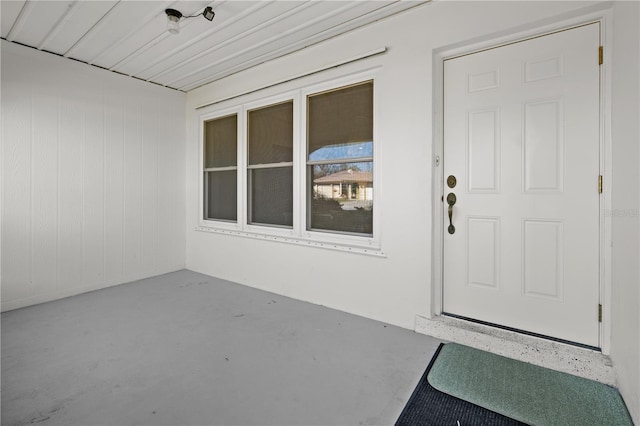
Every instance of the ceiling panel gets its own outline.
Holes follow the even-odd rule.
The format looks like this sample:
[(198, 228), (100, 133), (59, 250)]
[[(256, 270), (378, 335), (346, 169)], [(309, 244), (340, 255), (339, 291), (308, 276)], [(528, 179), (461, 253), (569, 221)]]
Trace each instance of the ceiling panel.
[(0, 1), (0, 14), (1, 18), (0, 23), (0, 33), (2, 38), (6, 38), (14, 23), (18, 17), (24, 5), (25, 1)]
[(143, 2), (138, 1), (124, 2), (120, 1), (104, 15), (101, 19), (68, 53), (69, 56), (91, 63), (103, 52), (115, 44), (125, 35), (142, 24), (143, 25), (154, 16), (163, 13), (165, 8), (166, 2), (153, 1)]
[[(103, 66), (104, 58), (112, 52), (125, 51), (124, 45), (136, 34), (150, 23), (157, 25), (164, 20), (166, 23), (166, 16), (165, 9), (173, 5), (174, 1), (164, 1), (162, 2), (151, 2), (140, 6), (143, 8), (139, 17), (132, 16), (131, 18), (135, 24), (124, 22), (122, 25), (122, 31), (119, 31), (116, 37), (112, 38), (107, 46), (101, 49), (99, 45), (96, 47), (97, 52), (89, 62), (98, 65)], [(110, 16), (112, 20), (120, 20), (117, 12)], [(94, 39), (104, 39), (104, 36), (99, 31)], [(109, 24), (109, 21), (101, 30), (106, 31)], [(98, 44), (94, 41), (92, 45), (96, 46)], [(123, 10), (118, 7), (118, 11)]]
[[(175, 37), (166, 31), (166, 15), (163, 10), (144, 25), (134, 29), (130, 35), (129, 35), (111, 49), (102, 53), (98, 58), (97, 56), (95, 63), (106, 68), (110, 69), (119, 65), (124, 66), (124, 62), (140, 56), (145, 50), (160, 43), (165, 37)], [(172, 1), (169, 7), (174, 8), (178, 8), (186, 14), (193, 14), (204, 9), (205, 7), (210, 5), (215, 6), (216, 2), (209, 1), (182, 1), (178, 3)], [(198, 22), (193, 19), (189, 19), (189, 25)]]
[[(186, 22), (193, 25), (182, 29), (178, 35), (170, 37), (163, 45), (157, 45), (140, 56), (131, 66), (136, 68), (129, 70), (144, 78), (149, 78), (158, 73), (202, 55), (209, 49), (214, 49), (219, 46), (231, 43), (238, 45), (242, 42), (242, 35), (259, 25), (263, 21), (273, 19), (291, 9), (299, 6), (299, 2), (288, 1), (272, 4), (268, 2), (257, 2), (238, 13), (225, 12), (224, 6), (234, 7), (234, 3), (228, 2), (223, 5), (212, 22), (204, 20), (194, 20)], [(209, 25), (203, 29), (202, 25)], [(229, 16), (225, 21), (224, 16)]]
[[(186, 77), (198, 71), (204, 66), (210, 66), (247, 49), (255, 49), (272, 39), (279, 37), (279, 33), (285, 31), (292, 25), (297, 25), (296, 22), (305, 21), (321, 11), (318, 3), (303, 3), (286, 11), (270, 14), (271, 18), (259, 23), (247, 20), (242, 31), (230, 37), (224, 37), (222, 42), (204, 49), (200, 48), (197, 54), (189, 55), (186, 51), (177, 58), (173, 57), (163, 63), (166, 69), (158, 73), (147, 76), (146, 72), (142, 73), (145, 77), (160, 81), (176, 81), (176, 73), (181, 77)], [(242, 26), (234, 26), (232, 29), (236, 30)]]
[(9, 38), (27, 45), (36, 47), (40, 47), (43, 41), (47, 38), (48, 34), (56, 28), (58, 23), (66, 13), (73, 5), (73, 1), (48, 1), (46, 2), (26, 2), (8, 37)]
[(218, 68), (222, 65), (231, 66), (240, 62), (248, 55), (262, 56), (270, 51), (282, 48), (292, 40), (304, 40), (314, 34), (334, 25), (332, 17), (348, 15), (351, 10), (359, 8), (359, 3), (352, 3), (340, 4), (340, 7), (331, 7), (326, 3), (314, 2), (311, 7), (298, 9), (293, 14), (277, 16), (268, 26), (244, 33), (243, 48), (238, 50), (236, 43), (217, 46), (209, 52), (197, 58), (190, 58), (172, 72), (152, 77), (165, 84), (170, 85), (180, 81), (193, 81), (192, 76), (206, 74), (207, 70)]
[[(196, 68), (191, 73), (185, 71), (171, 74), (177, 80), (164, 80), (163, 76), (156, 78), (163, 84), (188, 90), (198, 87), (210, 80), (217, 80), (272, 59), (285, 55), (308, 46), (333, 37), (337, 30), (340, 33), (359, 27), (363, 23), (389, 12), (388, 8), (396, 13), (407, 6), (399, 2), (372, 2), (368, 1), (346, 4), (339, 8), (334, 8), (330, 12), (307, 21), (298, 28), (290, 28), (271, 40), (263, 40), (253, 44), (249, 43), (243, 51), (233, 51), (229, 56), (219, 55), (217, 59), (215, 54), (196, 63), (190, 63), (188, 68)], [(203, 65), (196, 69), (197, 64)]]
[(98, 1), (92, 2), (78, 1), (71, 7), (45, 41), (38, 47), (44, 50), (63, 55), (67, 53), (74, 45), (80, 41), (83, 37), (118, 1)]
[[(245, 1), (225, 0), (176, 1), (172, 0), (133, 1), (129, 0), (69, 1), (1, 0), (1, 38), (55, 53), (131, 76), (186, 91), (351, 30), (427, 2), (410, 0), (396, 1), (270, 0)], [(166, 31), (166, 8), (176, 8), (185, 15), (200, 14), (206, 5), (213, 7), (216, 15), (211, 23), (201, 16), (182, 20), (180, 34), (172, 35)]]

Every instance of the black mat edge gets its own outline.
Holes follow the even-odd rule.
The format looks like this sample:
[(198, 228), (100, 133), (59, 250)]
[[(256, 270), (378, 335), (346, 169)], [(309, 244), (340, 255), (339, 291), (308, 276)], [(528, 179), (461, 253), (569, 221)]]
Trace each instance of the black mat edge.
[[(485, 425), (498, 426), (521, 426), (527, 424), (516, 420), (440, 391), (435, 388), (428, 382), (427, 377), (445, 343), (440, 343), (421, 378), (417, 384), (394, 426), (429, 426), (450, 425), (457, 426), (459, 420), (461, 426), (481, 426)], [(425, 394), (425, 390), (438, 400), (438, 406), (428, 407), (418, 406), (418, 399)], [(420, 407), (426, 409), (421, 411)]]
[[(406, 416), (407, 413), (417, 396), (420, 392), (420, 388), (421, 384), (426, 383), (428, 386), (433, 387), (428, 383), (427, 377), (441, 350), (444, 347), (445, 343), (440, 343), (438, 347), (434, 353), (429, 363), (419, 381), (416, 385), (410, 397), (397, 420), (394, 426), (398, 426), (402, 423), (399, 423), (402, 418)], [(434, 387), (433, 389), (437, 391)]]

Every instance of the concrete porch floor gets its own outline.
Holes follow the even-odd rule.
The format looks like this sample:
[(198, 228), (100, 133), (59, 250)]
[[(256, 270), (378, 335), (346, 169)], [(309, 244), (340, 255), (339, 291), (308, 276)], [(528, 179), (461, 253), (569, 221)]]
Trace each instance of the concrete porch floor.
[(337, 425), (394, 424), (440, 341), (411, 331), (184, 270), (2, 314), (2, 425)]

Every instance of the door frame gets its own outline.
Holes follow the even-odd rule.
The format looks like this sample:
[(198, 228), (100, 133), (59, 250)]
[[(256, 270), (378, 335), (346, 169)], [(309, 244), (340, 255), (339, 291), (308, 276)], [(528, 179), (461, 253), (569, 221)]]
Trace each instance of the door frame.
[[(431, 318), (442, 314), (444, 286), (443, 271), (444, 218), (442, 205), (445, 187), (443, 164), (444, 140), (443, 136), (444, 90), (444, 61), (453, 58), (573, 28), (592, 23), (600, 23), (600, 43), (604, 48), (604, 56), (600, 71), (600, 173), (603, 177), (603, 191), (600, 204), (600, 236), (599, 240), (600, 276), (600, 303), (602, 307), (602, 320), (599, 331), (600, 348), (605, 355), (610, 354), (611, 320), (611, 294), (612, 272), (611, 264), (612, 244), (612, 214), (605, 214), (612, 211), (611, 197), (612, 181), (612, 156), (610, 127), (611, 113), (611, 72), (612, 30), (611, 26), (612, 14), (610, 7), (606, 5), (599, 10), (586, 12), (576, 11), (570, 16), (564, 15), (551, 22), (547, 21), (535, 23), (513, 29), (503, 33), (484, 36), (453, 45), (440, 47), (432, 52), (433, 79), (433, 112), (432, 162), (432, 265), (431, 288)], [(594, 177), (594, 190), (597, 185)]]

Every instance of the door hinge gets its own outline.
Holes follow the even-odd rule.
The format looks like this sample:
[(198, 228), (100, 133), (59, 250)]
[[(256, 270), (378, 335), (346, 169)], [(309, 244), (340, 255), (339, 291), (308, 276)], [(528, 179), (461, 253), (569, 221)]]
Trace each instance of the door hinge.
[(602, 306), (600, 303), (598, 306), (598, 322), (602, 322)]
[(600, 175), (598, 177), (598, 191), (600, 194), (603, 193), (603, 177), (604, 176)]
[(599, 65), (602, 65), (603, 63), (604, 57), (603, 46), (599, 46), (598, 57), (599, 61)]

